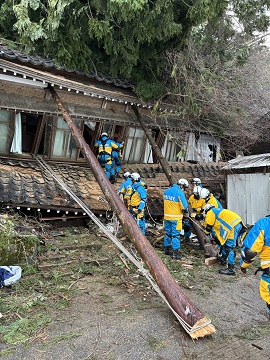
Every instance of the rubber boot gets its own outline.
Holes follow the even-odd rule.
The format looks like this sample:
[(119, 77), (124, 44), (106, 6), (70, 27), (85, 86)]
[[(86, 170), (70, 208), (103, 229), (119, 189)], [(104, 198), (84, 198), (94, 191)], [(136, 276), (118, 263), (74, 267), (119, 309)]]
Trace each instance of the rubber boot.
[(177, 250), (173, 250), (172, 259), (175, 260), (181, 260), (182, 258), (181, 253), (180, 255), (178, 248)]
[(111, 175), (109, 181), (113, 184), (114, 184), (116, 180), (115, 175)]
[(182, 241), (183, 244), (189, 244), (190, 240), (190, 238), (188, 237), (184, 237)]
[(167, 255), (172, 255), (172, 253), (170, 247), (171, 246), (164, 246), (164, 254)]
[(222, 253), (218, 253), (216, 256), (217, 258), (220, 262), (222, 266), (226, 266), (227, 263), (226, 258), (225, 260)]
[(228, 268), (224, 269), (220, 269), (219, 272), (220, 274), (229, 275), (235, 275), (234, 266), (233, 264), (228, 264)]

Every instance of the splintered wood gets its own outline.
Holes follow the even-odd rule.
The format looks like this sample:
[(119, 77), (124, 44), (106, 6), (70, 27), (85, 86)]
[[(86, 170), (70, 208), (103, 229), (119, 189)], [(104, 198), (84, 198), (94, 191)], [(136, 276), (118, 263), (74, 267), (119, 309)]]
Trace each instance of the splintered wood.
[[(209, 324), (209, 320), (205, 317), (195, 323), (195, 325), (194, 325), (189, 333), (192, 339), (197, 339), (201, 337), (203, 337), (216, 333), (216, 331), (215, 327), (211, 324)], [(195, 328), (200, 327), (198, 330), (192, 331), (192, 329), (197, 329)]]

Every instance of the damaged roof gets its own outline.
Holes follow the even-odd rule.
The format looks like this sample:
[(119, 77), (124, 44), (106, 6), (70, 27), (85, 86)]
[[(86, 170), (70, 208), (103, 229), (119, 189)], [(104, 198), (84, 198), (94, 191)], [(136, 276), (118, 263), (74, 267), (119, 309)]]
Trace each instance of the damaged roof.
[(108, 84), (112, 84), (118, 87), (133, 89), (135, 85), (123, 79), (116, 79), (108, 75), (101, 72), (95, 71), (86, 72), (86, 71), (79, 69), (75, 69), (71, 70), (63, 66), (56, 65), (51, 59), (44, 59), (37, 55), (30, 55), (23, 51), (18, 51), (6, 45), (0, 44), (0, 57), (5, 58), (9, 60), (16, 60), (20, 62), (28, 64), (32, 66), (39, 67), (43, 67), (48, 69), (52, 69), (59, 70), (84, 76), (89, 77), (87, 78), (96, 80), (100, 82), (104, 82)]
[[(58, 211), (83, 212), (79, 206), (62, 188), (49, 172), (40, 167), (37, 161), (33, 160), (20, 160), (16, 159), (0, 158), (0, 202), (3, 207), (21, 207), (39, 209), (48, 209)], [(56, 176), (62, 181), (95, 213), (99, 213), (110, 211), (110, 207), (89, 167), (83, 164), (75, 165), (54, 162), (49, 164)], [(122, 167), (121, 176), (114, 185), (116, 191), (124, 180), (122, 174), (127, 171), (134, 172), (139, 172), (141, 176), (146, 182), (148, 186), (148, 198), (146, 215), (154, 217), (159, 217), (163, 216), (163, 192), (169, 185), (165, 175), (159, 164), (129, 164)], [(183, 177), (190, 181), (194, 177), (200, 177), (204, 186), (209, 188), (214, 193), (220, 193), (225, 200), (225, 194), (223, 194), (224, 184), (224, 176), (220, 170), (221, 164), (204, 164), (204, 165), (185, 163), (170, 163), (172, 173), (172, 177), (175, 182), (180, 178)]]
[(230, 170), (245, 169), (256, 168), (269, 167), (270, 165), (270, 153), (266, 153), (264, 154), (245, 156), (239, 156), (236, 158), (229, 161), (228, 160), (228, 164), (223, 167), (224, 170)]

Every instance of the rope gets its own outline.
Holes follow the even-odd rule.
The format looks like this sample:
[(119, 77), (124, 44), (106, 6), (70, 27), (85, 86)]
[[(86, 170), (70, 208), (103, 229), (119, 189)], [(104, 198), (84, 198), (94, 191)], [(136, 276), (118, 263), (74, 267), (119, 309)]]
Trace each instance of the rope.
[[(43, 168), (49, 172), (50, 174), (66, 192), (70, 197), (74, 199), (77, 203), (87, 214), (91, 219), (107, 236), (127, 257), (139, 270), (144, 277), (148, 280), (153, 288), (156, 292), (163, 300), (171, 310), (187, 333), (191, 334), (192, 333), (212, 323), (210, 320), (203, 324), (195, 327), (191, 327), (171, 306), (168, 302), (164, 295), (161, 291), (148, 270), (144, 268), (143, 263), (135, 258), (122, 244), (118, 239), (118, 238), (111, 233), (86, 205), (83, 201), (78, 198), (68, 186), (57, 177), (49, 165), (42, 159), (37, 158), (33, 153), (33, 156), (40, 165)], [(186, 306), (185, 310), (186, 314), (190, 313), (190, 309)]]
[(155, 225), (159, 225), (160, 224), (156, 222), (151, 215), (150, 210), (149, 212), (149, 208), (147, 202), (146, 203), (146, 208), (148, 212), (149, 217)]
[[(110, 219), (111, 225), (108, 225), (112, 227), (114, 232), (117, 234), (118, 230), (119, 230), (119, 226), (120, 224), (115, 214), (113, 212), (113, 216)], [(109, 210), (111, 210), (111, 208), (109, 202), (104, 198), (100, 196), (99, 197), (99, 201), (104, 203), (107, 204), (108, 208), (106, 211), (106, 216), (107, 220), (109, 218), (107, 214), (108, 214)]]

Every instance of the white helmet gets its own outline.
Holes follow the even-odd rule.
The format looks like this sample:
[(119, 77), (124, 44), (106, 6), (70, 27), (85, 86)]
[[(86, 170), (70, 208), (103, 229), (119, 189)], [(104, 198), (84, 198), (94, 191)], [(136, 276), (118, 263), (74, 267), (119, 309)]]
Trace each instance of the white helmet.
[(182, 178), (178, 180), (177, 183), (179, 185), (183, 187), (184, 188), (188, 188), (189, 186), (188, 181), (186, 179)]
[(202, 189), (200, 186), (195, 186), (193, 189), (193, 194), (196, 195), (200, 196)]
[(131, 173), (129, 172), (125, 172), (123, 176), (126, 178), (129, 178), (131, 175)]
[(132, 173), (131, 175), (131, 179), (136, 182), (140, 180), (140, 174), (136, 173)]
[(107, 136), (108, 138), (108, 134), (105, 132), (104, 131), (101, 135), (101, 138), (103, 136)]
[(192, 183), (197, 185), (201, 184), (201, 182), (200, 178), (193, 178), (191, 182)]
[(203, 210), (206, 214), (211, 208), (214, 208), (214, 205), (210, 204), (206, 204), (206, 205), (203, 209)]
[(210, 191), (208, 189), (204, 188), (203, 188), (200, 193), (200, 197), (203, 199), (206, 199), (210, 197)]

